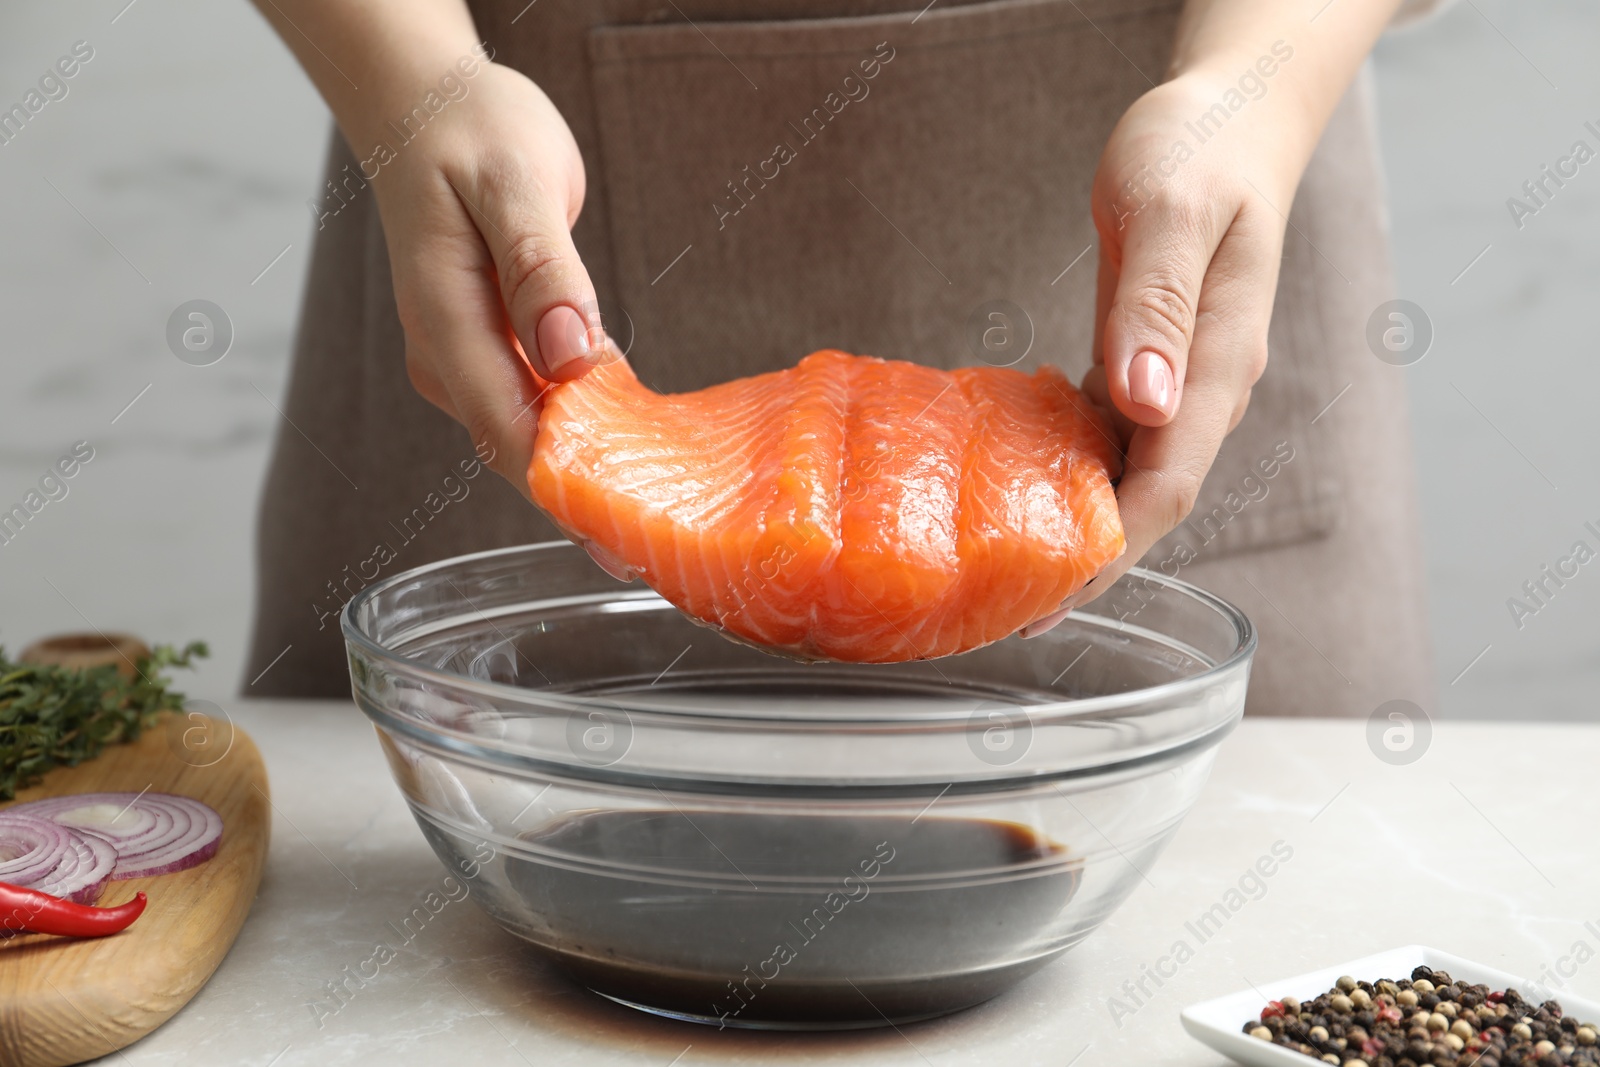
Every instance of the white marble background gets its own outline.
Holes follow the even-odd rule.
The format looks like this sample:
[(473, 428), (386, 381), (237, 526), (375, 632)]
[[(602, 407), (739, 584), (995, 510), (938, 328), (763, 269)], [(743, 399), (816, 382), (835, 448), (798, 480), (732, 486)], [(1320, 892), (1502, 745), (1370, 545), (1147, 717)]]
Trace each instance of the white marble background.
[[(0, 511), (10, 507), (75, 440), (89, 440), (96, 456), (11, 544), (0, 545), (0, 641), (14, 649), (38, 634), (65, 629), (128, 628), (165, 641), (207, 637), (214, 651), (188, 692), (225, 700), (239, 689), (249, 615), (254, 514), (309, 251), (309, 211), (328, 122), (326, 112), (286, 51), (247, 4), (173, 0), (31, 1), (0, 10), (0, 102), (9, 107), (77, 40), (89, 41), (96, 55), (14, 142), (0, 146)], [(1463, 0), (1437, 19), (1384, 39), (1375, 61), (1401, 295), (1424, 306), (1438, 331), (1432, 352), (1410, 370), (1444, 717), (1593, 718), (1600, 678), (1600, 561), (1588, 567), (1519, 631), (1505, 601), (1600, 521), (1600, 440), (1592, 407), (1600, 376), (1592, 318), (1600, 272), (1600, 160), (1589, 165), (1518, 231), (1504, 201), (1583, 136), (1585, 119), (1600, 123), (1599, 9), (1581, 0)], [(163, 328), (172, 309), (193, 297), (222, 304), (238, 329), (232, 353), (210, 368), (187, 367), (167, 351)]]

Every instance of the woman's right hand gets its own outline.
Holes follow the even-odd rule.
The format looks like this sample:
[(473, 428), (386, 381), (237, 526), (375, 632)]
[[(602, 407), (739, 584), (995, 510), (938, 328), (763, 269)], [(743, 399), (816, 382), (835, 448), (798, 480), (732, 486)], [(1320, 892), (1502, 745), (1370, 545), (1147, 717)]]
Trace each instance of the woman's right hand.
[[(258, 8), (301, 62), (334, 113), (376, 196), (387, 242), (409, 376), (420, 394), (465, 426), (480, 457), (526, 495), (542, 383), (574, 379), (616, 352), (605, 340), (593, 287), (569, 234), (585, 199), (585, 173), (574, 138), (552, 102), (533, 82), (511, 68), (493, 64), (464, 0), (257, 0)], [(402, 136), (395, 125), (416, 114), (421, 126)]]
[[(462, 424), (486, 463), (526, 495), (542, 383), (578, 378), (613, 351), (601, 326), (594, 289), (569, 234), (585, 199), (585, 173), (574, 137), (551, 101), (534, 83), (513, 69), (485, 62), (473, 77), (460, 79), (467, 95), (446, 105), (409, 144), (399, 145), (372, 181), (383, 222), (410, 379), (420, 394)], [(365, 140), (395, 143), (393, 130), (375, 127)]]

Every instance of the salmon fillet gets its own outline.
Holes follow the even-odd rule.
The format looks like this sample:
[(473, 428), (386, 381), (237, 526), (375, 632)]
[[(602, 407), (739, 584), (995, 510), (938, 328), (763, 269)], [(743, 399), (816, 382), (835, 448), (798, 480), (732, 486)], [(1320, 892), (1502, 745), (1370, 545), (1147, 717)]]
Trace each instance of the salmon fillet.
[(653, 393), (620, 358), (546, 392), (528, 478), (533, 497), (573, 539), (599, 545), (686, 614), (735, 638), (804, 658), (893, 663), (949, 655), (989, 644), (1050, 613), (1121, 553), (1125, 542), (1111, 483), (1121, 461), (1104, 416), (1053, 367), (1028, 373), (983, 366), (950, 371), (824, 349), (793, 367), (674, 396)]

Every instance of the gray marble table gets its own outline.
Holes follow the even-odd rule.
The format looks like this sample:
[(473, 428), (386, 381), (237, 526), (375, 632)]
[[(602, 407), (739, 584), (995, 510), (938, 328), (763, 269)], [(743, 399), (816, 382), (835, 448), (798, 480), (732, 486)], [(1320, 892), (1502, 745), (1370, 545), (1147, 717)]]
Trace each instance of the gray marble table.
[[(336, 1010), (326, 988), (445, 878), (392, 784), (368, 722), (347, 703), (258, 702), (228, 709), (266, 755), (276, 812), (269, 858), (259, 898), (232, 952), (200, 995), (161, 1029), (104, 1064), (332, 1065), (380, 1062), (389, 1067), (447, 1063), (680, 1067), (721, 1064), (1034, 1065), (1164, 1064), (1215, 1067), (1220, 1058), (1186, 1036), (1177, 1019), (1181, 1006), (1253, 984), (1269, 992), (1274, 979), (1415, 941), (1590, 996), (1600, 995), (1600, 963), (1574, 964), (1577, 941), (1599, 949), (1600, 865), (1593, 830), (1599, 809), (1600, 726), (1437, 723), (1426, 755), (1410, 766), (1388, 766), (1368, 749), (1364, 722), (1250, 720), (1225, 742), (1209, 784), (1176, 839), (1122, 909), (1088, 941), (999, 999), (955, 1016), (903, 1028), (836, 1035), (725, 1032), (651, 1018), (610, 1004), (562, 979), (465, 901), (448, 904), (375, 979)], [(1293, 855), (1203, 944), (1185, 925), (1224, 897), (1274, 844)], [(1166, 959), (1181, 940), (1193, 951), (1181, 966)]]

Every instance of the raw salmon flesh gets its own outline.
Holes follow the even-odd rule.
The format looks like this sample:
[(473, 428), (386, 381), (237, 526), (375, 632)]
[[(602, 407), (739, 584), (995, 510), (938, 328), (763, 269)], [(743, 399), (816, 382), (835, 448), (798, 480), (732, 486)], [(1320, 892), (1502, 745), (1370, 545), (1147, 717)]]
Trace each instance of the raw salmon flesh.
[(546, 391), (529, 477), (533, 497), (573, 539), (597, 545), (685, 613), (738, 639), (800, 658), (882, 663), (931, 658), (979, 648), (1051, 612), (1121, 553), (1125, 542), (1112, 486), (1121, 462), (1105, 417), (1057, 371), (975, 367), (950, 371), (824, 349), (789, 368), (678, 395), (660, 395), (643, 386), (621, 358)]

